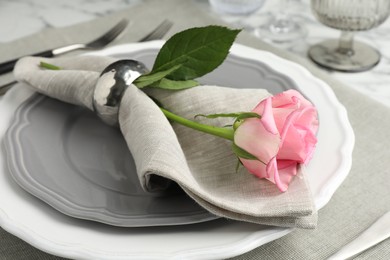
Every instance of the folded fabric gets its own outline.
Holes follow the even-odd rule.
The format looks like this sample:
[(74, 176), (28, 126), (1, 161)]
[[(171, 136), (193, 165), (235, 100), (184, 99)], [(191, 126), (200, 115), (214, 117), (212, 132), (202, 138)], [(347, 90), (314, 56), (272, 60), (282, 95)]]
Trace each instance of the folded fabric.
[[(119, 110), (119, 124), (121, 131), (134, 158), (140, 183), (146, 191), (157, 192), (168, 186), (170, 181), (176, 182), (191, 197), (204, 208), (219, 216), (231, 219), (269, 225), (286, 227), (315, 228), (317, 220), (316, 213), (309, 187), (302, 168), (290, 185), (287, 192), (281, 193), (275, 185), (266, 180), (258, 178), (248, 173), (243, 166), (237, 174), (235, 168), (238, 159), (232, 152), (230, 142), (222, 139), (199, 132), (168, 121), (159, 108), (149, 96), (157, 100), (167, 109), (186, 118), (192, 119), (197, 114), (225, 113), (239, 111), (249, 111), (260, 101), (270, 95), (267, 91), (260, 89), (239, 89), (211, 86), (202, 86), (180, 91), (170, 91), (155, 89), (146, 90), (147, 95), (132, 84), (125, 92)], [(17, 80), (26, 83), (40, 93), (72, 104), (84, 106), (92, 110), (93, 91), (102, 70), (117, 59), (108, 57), (88, 56), (48, 59), (37, 57), (26, 57), (17, 62), (14, 73)], [(59, 66), (62, 70), (48, 70), (40, 68), (39, 63), (42, 61)], [(212, 124), (223, 125), (231, 123), (225, 119), (215, 119)], [(197, 118), (198, 122), (209, 123), (205, 118)]]

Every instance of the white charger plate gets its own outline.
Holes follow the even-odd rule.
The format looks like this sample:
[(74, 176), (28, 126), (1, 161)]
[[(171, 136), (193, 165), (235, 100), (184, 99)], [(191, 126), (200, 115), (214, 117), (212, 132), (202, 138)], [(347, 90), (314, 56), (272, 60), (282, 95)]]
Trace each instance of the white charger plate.
[[(289, 233), (293, 229), (264, 226), (234, 221), (218, 220), (198, 224), (183, 226), (136, 228), (119, 228), (92, 222), (80, 220), (65, 216), (24, 191), (12, 181), (4, 164), (4, 156), (0, 156), (1, 173), (0, 178), (0, 223), (2, 227), (40, 249), (56, 255), (81, 259), (159, 259), (163, 258), (182, 259), (218, 259), (230, 257), (244, 253), (256, 247)], [(276, 89), (280, 82), (286, 79), (317, 106), (320, 118), (319, 141), (313, 159), (307, 167), (308, 179), (318, 209), (326, 204), (347, 175), (351, 167), (354, 136), (344, 108), (337, 100), (334, 94), (326, 84), (313, 76), (304, 68), (296, 64), (278, 57), (270, 53), (235, 44), (231, 50), (231, 57), (218, 69), (201, 80), (205, 83), (236, 87), (267, 87), (258, 84), (257, 79), (265, 80), (273, 86), (271, 92), (279, 92), (284, 89)], [(162, 46), (162, 41), (117, 46), (95, 53), (95, 55), (107, 55), (124, 58), (141, 58), (149, 67), (157, 51)], [(2, 114), (0, 121), (0, 136), (2, 139), (17, 107), (32, 94), (29, 90), (16, 88), (8, 93), (0, 103)], [(265, 67), (278, 72), (285, 76), (277, 77), (273, 73), (269, 78)], [(238, 67), (243, 74), (233, 74), (231, 68)], [(226, 67), (230, 68), (227, 72)]]

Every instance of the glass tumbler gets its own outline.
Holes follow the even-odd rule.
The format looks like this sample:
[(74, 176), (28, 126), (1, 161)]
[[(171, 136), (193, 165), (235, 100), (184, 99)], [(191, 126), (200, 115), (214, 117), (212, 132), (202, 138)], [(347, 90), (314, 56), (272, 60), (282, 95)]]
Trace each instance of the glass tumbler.
[(370, 46), (361, 42), (354, 41), (354, 33), (358, 31), (368, 30), (378, 26), (386, 20), (390, 12), (390, 0), (311, 0), (311, 5), (312, 11), (317, 19), (322, 23), (332, 28), (341, 30), (341, 37), (337, 40), (328, 40), (313, 46), (309, 49), (309, 57), (316, 63), (324, 67), (335, 70), (347, 72), (356, 72), (368, 70), (373, 67), (379, 62), (381, 55), (377, 50)]
[[(278, 43), (282, 43), (304, 38), (307, 34), (306, 28), (304, 24), (295, 20), (292, 14), (290, 13), (293, 2), (292, 0), (277, 0), (279, 1), (277, 10), (273, 13), (271, 17), (266, 23), (259, 26), (255, 32), (256, 35), (260, 38), (265, 38), (269, 39), (274, 42)], [(295, 4), (297, 4), (298, 0), (295, 0)]]
[(259, 9), (263, 4), (264, 4), (265, 0), (209, 0), (210, 5), (214, 8), (213, 9), (219, 13), (238, 15), (247, 15), (252, 13)]

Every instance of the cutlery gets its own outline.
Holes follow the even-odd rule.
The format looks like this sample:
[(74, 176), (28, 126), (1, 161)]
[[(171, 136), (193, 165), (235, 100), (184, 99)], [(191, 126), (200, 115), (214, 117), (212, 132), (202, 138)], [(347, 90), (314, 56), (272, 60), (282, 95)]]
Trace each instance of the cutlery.
[[(85, 44), (81, 43), (74, 44), (62, 47), (33, 54), (32, 56), (52, 57), (58, 55), (79, 49), (99, 49), (104, 47), (115, 39), (126, 27), (128, 23), (128, 19), (123, 19), (103, 35), (96, 39), (90, 42)], [(17, 58), (12, 60), (4, 62), (0, 64), (0, 74), (4, 74), (13, 70), (14, 66), (19, 58)]]
[(173, 23), (172, 22), (168, 20), (165, 20), (160, 24), (153, 30), (142, 38), (137, 41), (138, 42), (143, 42), (161, 39), (169, 30), (173, 25)]
[(372, 247), (386, 239), (390, 237), (390, 211), (381, 216), (378, 220), (362, 233), (354, 240), (345, 246), (335, 254), (328, 258), (332, 260), (341, 259), (347, 259), (355, 256), (361, 253), (371, 247)]
[[(54, 55), (58, 55), (69, 51), (79, 49), (94, 48), (94, 49), (98, 48), (102, 48), (117, 37), (124, 28), (124, 27), (120, 30), (119, 30), (123, 25), (123, 21), (127, 24), (128, 22), (127, 20), (123, 20), (122, 20), (108, 32), (94, 41), (88, 44), (76, 44), (61, 48), (50, 51), (35, 54), (34, 56), (38, 56), (51, 57)], [(170, 20), (165, 20), (149, 33), (136, 42), (143, 42), (155, 40), (160, 39), (169, 31), (173, 24)], [(0, 86), (0, 96), (4, 95), (17, 81), (13, 81)], [(0, 64), (0, 73), (0, 74), (5, 72), (1, 68), (4, 64), (13, 62), (11, 70), (12, 70), (15, 63), (16, 63), (17, 59), (7, 62)], [(41, 55), (46, 53), (47, 54), (52, 53), (48, 56)], [(57, 50), (62, 50), (62, 52), (56, 51)], [(103, 45), (104, 41), (107, 44)], [(84, 46), (86, 47), (79, 47)]]

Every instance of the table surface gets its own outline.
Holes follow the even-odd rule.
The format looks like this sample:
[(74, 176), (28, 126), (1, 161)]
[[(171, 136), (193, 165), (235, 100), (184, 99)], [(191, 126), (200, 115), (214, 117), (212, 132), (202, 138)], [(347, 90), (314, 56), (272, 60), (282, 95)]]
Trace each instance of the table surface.
[[(140, 4), (143, 0), (113, 0), (109, 1), (99, 0), (90, 1), (80, 0), (67, 1), (63, 0), (52, 1), (46, 0), (21, 0), (17, 1), (3, 0), (0, 3), (0, 50), (2, 52), (1, 43), (7, 43), (49, 28), (58, 28), (68, 26), (87, 21), (124, 9), (136, 4)], [(355, 73), (347, 73), (329, 72), (331, 76), (342, 82), (346, 85), (390, 107), (390, 49), (386, 48), (390, 41), (390, 18), (378, 28), (357, 34), (356, 39), (367, 43), (377, 48), (382, 54), (381, 62), (373, 69), (365, 72)], [(277, 47), (287, 50), (307, 59), (307, 51), (310, 46), (325, 39), (335, 38), (339, 37), (339, 31), (327, 27), (319, 23), (310, 12), (309, 0), (291, 0), (291, 5), (289, 9), (294, 18), (305, 26), (307, 30), (307, 36), (294, 42), (278, 43), (272, 43)], [(268, 0), (262, 8), (252, 15), (246, 17), (220, 16), (224, 20), (230, 22), (234, 25), (244, 25), (251, 30), (262, 23), (278, 10), (278, 1)], [(207, 0), (193, 0), (204, 10), (217, 16), (208, 4)], [(263, 37), (262, 40), (269, 41)]]
[[(54, 1), (36, 0), (21, 0), (17, 1), (3, 0), (0, 4), (0, 44), (12, 41), (48, 28), (64, 27), (91, 20), (123, 9), (141, 2), (141, 0), (114, 0), (110, 1), (98, 0), (91, 1), (77, 0), (70, 1), (62, 0)], [(390, 41), (390, 18), (378, 28), (369, 31), (361, 32), (356, 35), (356, 40), (363, 41), (377, 48), (382, 53), (382, 59), (376, 67), (366, 72), (354, 73), (347, 73), (329, 72), (333, 76), (352, 88), (390, 107), (390, 48), (388, 48)], [(292, 17), (298, 22), (302, 23), (307, 31), (307, 36), (297, 41), (273, 44), (281, 48), (307, 58), (307, 51), (310, 46), (323, 40), (338, 37), (340, 32), (322, 25), (315, 19), (310, 10), (309, 0), (289, 0), (289, 9)], [(258, 11), (251, 15), (238, 17), (215, 14), (233, 25), (245, 26), (251, 30), (262, 24), (273, 14), (278, 11), (280, 1), (267, 1)], [(193, 0), (207, 12), (213, 12), (209, 5), (207, 0)], [(269, 41), (263, 37), (262, 40)]]

